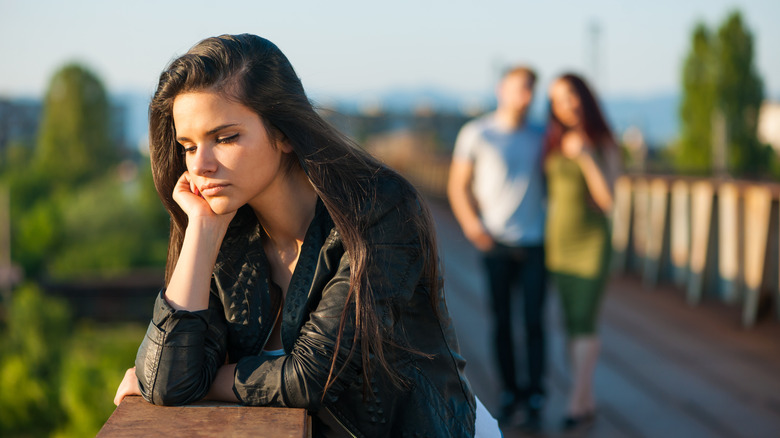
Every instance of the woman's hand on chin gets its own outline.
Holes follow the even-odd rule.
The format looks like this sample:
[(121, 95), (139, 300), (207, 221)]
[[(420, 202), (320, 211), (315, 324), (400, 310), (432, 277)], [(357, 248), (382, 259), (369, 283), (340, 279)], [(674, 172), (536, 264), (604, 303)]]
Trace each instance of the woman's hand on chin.
[(173, 199), (182, 209), (191, 221), (196, 218), (210, 220), (216, 220), (219, 225), (227, 226), (235, 215), (236, 211), (229, 212), (224, 214), (218, 214), (214, 212), (209, 204), (201, 194), (190, 175), (188, 171), (185, 171), (178, 180), (173, 193)]

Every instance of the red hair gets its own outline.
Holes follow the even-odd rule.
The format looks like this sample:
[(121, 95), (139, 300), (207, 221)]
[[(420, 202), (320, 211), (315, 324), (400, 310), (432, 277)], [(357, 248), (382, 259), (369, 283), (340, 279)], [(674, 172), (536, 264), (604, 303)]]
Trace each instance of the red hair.
[[(593, 147), (600, 151), (604, 148), (611, 147), (615, 144), (614, 137), (604, 117), (601, 109), (592, 91), (583, 78), (573, 73), (568, 73), (561, 76), (558, 80), (563, 80), (569, 84), (573, 93), (579, 98), (581, 108), (583, 129), (592, 143)], [(568, 128), (557, 118), (550, 102), (547, 131), (545, 138), (545, 157), (561, 148), (561, 139)]]

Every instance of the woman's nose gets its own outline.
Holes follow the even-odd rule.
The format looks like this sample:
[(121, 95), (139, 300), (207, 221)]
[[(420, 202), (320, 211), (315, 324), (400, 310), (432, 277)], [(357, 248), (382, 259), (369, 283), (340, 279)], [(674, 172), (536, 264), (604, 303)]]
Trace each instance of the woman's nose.
[(200, 176), (204, 176), (215, 173), (217, 166), (217, 162), (210, 148), (206, 147), (198, 147), (194, 154), (187, 160), (188, 169), (190, 172)]

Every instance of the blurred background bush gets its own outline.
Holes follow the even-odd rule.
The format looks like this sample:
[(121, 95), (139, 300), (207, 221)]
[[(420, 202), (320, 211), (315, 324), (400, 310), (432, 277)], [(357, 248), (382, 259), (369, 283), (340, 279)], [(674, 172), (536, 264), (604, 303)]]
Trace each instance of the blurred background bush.
[[(131, 315), (105, 309), (126, 309), (140, 294), (147, 305), (161, 282), (167, 244), (167, 217), (154, 190), (147, 157), (128, 148), (118, 147), (112, 132), (112, 112), (102, 83), (92, 72), (77, 64), (66, 65), (53, 76), (43, 106), (35, 144), (16, 143), (4, 148), (0, 168), (0, 187), (9, 194), (6, 217), (10, 220), (10, 247), (15, 273), (23, 273), (24, 281), (10, 292), (10, 280), (1, 286), (0, 318), (0, 436), (50, 436), (73, 437), (94, 436), (114, 409), (111, 400), (125, 370), (133, 364), (137, 348), (144, 333), (145, 324)], [(109, 294), (106, 285), (123, 285), (140, 276), (143, 280), (132, 295)], [(94, 306), (95, 294), (102, 294), (113, 306)], [(147, 315), (152, 306), (141, 305)]]

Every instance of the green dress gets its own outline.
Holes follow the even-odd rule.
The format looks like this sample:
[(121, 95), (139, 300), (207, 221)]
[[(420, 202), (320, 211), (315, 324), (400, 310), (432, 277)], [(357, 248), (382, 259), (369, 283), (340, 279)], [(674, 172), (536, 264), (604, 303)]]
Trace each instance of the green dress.
[(553, 153), (544, 161), (548, 187), (548, 206), (545, 247), (547, 267), (557, 287), (562, 306), (567, 332), (570, 336), (594, 334), (601, 299), (606, 283), (611, 249), (608, 217), (593, 203), (580, 167), (576, 161), (565, 157), (559, 153)]

